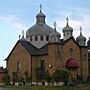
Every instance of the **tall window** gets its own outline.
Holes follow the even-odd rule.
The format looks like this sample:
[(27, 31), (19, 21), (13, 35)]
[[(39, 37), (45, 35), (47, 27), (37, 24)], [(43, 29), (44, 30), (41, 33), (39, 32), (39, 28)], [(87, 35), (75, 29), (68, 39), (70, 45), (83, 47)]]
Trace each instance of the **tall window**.
[(41, 35), (40, 40), (43, 41), (43, 36), (42, 37)]
[(65, 38), (65, 34), (64, 32), (64, 36)]
[(45, 65), (44, 60), (41, 60), (40, 64), (40, 68), (42, 72), (45, 70)]
[(49, 36), (46, 36), (46, 41), (49, 41)]
[(39, 40), (38, 39), (37, 35), (36, 37), (35, 35), (35, 41)]
[(71, 54), (73, 51), (73, 49), (71, 48), (69, 50)]
[(21, 65), (19, 61), (18, 61), (16, 66), (17, 72), (19, 72), (21, 68)]
[(32, 35), (30, 38), (30, 41), (32, 41)]
[(67, 37), (69, 34), (70, 33), (67, 33)]
[(73, 48), (71, 48), (70, 47), (69, 52), (72, 57), (74, 50), (73, 52)]
[(56, 59), (59, 60), (61, 55), (60, 56), (60, 52), (59, 50), (56, 54)]
[(55, 43), (56, 39), (54, 36), (54, 41)]
[(71, 35), (72, 37), (72, 33), (71, 31)]
[(88, 61), (90, 61), (90, 52), (88, 52)]
[(45, 64), (44, 60), (41, 60), (40, 63), (40, 78), (43, 79), (44, 79), (45, 69)]

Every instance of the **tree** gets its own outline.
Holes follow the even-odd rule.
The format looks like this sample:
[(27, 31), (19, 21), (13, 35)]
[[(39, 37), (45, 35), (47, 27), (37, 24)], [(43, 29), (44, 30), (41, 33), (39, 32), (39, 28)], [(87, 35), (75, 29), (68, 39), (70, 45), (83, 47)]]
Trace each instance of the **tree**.
[(22, 85), (22, 82), (24, 86), (25, 84), (25, 80), (23, 76), (20, 77), (20, 81), (19, 85)]
[(18, 73), (16, 72), (11, 73), (13, 74), (13, 84), (16, 84), (14, 83), (19, 81), (18, 77)]
[(37, 84), (38, 86), (38, 82), (40, 79), (40, 68), (36, 68), (36, 78)]
[(54, 82), (58, 82), (63, 81), (66, 86), (69, 76), (69, 72), (64, 70), (56, 70), (52, 75), (52, 80), (53, 78)]
[(31, 75), (28, 75), (27, 80), (28, 83), (31, 83)]
[(87, 82), (90, 82), (90, 75), (88, 75), (87, 80)]
[(10, 83), (10, 78), (8, 74), (6, 74), (3, 76), (3, 80), (6, 85), (9, 85)]
[(48, 71), (45, 71), (44, 78), (49, 84), (51, 80), (51, 77)]
[(67, 85), (69, 76), (71, 74), (67, 71), (63, 70), (62, 72), (62, 76), (64, 83), (64, 85)]
[(59, 70), (57, 70), (52, 74), (52, 78), (54, 82), (57, 82), (61, 81), (62, 77), (61, 79), (61, 71)]
[(25, 72), (26, 84), (28, 81), (28, 72), (27, 71)]
[(31, 83), (31, 75), (28, 75), (30, 74), (26, 71), (25, 73), (26, 83)]

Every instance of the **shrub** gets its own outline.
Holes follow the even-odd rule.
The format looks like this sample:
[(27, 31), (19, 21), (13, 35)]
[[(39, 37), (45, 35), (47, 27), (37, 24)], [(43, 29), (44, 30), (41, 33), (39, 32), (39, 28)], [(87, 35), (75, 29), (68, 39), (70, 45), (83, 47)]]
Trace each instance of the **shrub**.
[(10, 83), (10, 78), (8, 74), (6, 74), (3, 76), (3, 80), (6, 85), (9, 85)]
[(90, 81), (90, 75), (88, 75), (87, 80), (89, 83)]

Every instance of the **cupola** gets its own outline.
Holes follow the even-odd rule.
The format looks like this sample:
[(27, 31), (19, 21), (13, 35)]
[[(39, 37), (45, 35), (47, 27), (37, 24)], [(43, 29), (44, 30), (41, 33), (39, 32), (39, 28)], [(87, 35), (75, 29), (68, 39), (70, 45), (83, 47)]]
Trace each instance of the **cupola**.
[(64, 40), (66, 40), (73, 36), (73, 28), (69, 26), (69, 18), (67, 16), (66, 20), (67, 24), (66, 25), (63, 29), (63, 36)]
[(82, 35), (82, 27), (80, 25), (80, 34), (76, 39), (77, 43), (81, 46), (85, 46), (86, 42), (86, 38)]
[(59, 34), (61, 33), (57, 32), (56, 27), (56, 22), (54, 22), (54, 31), (50, 34), (50, 38), (51, 40), (49, 41), (54, 42), (59, 42), (60, 40), (61, 35)]

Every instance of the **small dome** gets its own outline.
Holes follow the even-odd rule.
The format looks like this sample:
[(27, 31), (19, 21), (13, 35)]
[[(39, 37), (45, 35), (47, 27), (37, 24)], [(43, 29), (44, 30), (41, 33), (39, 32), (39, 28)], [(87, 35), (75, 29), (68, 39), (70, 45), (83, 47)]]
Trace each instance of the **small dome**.
[(86, 39), (81, 33), (76, 39), (76, 41), (86, 41)]
[(60, 38), (61, 37), (60, 33), (56, 31), (56, 25), (57, 25), (55, 21), (54, 22), (53, 26), (54, 24), (54, 30), (50, 35), (50, 37), (59, 37)]
[(68, 31), (72, 31), (73, 33), (73, 28), (68, 25), (69, 20), (68, 17), (66, 18), (67, 24), (63, 29), (63, 32)]
[(59, 37), (60, 38), (61, 37), (60, 33), (55, 30), (50, 34), (50, 37)]
[(80, 27), (80, 34), (76, 39), (76, 41), (86, 41), (86, 39), (82, 34), (82, 27)]
[(63, 32), (68, 31), (73, 31), (73, 27), (72, 29), (68, 24), (67, 26), (63, 28)]
[(66, 64), (66, 68), (79, 68), (80, 66), (77, 60), (73, 58), (71, 58), (67, 60)]
[(36, 18), (40, 17), (44, 17), (45, 19), (46, 15), (42, 13), (42, 5), (40, 3), (40, 11), (36, 16)]
[(36, 18), (40, 17), (44, 17), (45, 19), (46, 15), (41, 12), (43, 11), (40, 11), (36, 16)]

